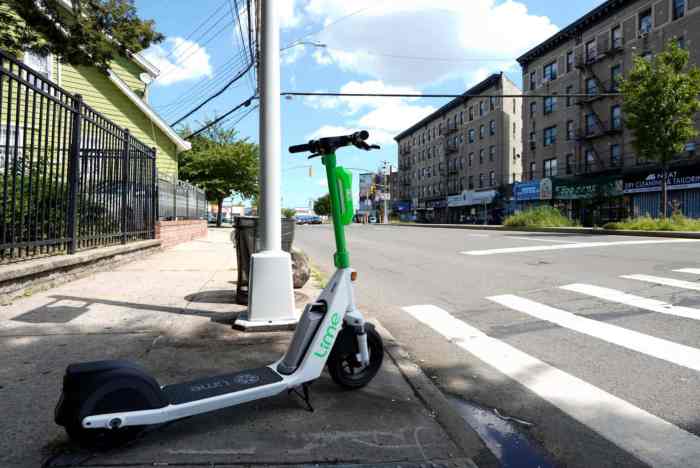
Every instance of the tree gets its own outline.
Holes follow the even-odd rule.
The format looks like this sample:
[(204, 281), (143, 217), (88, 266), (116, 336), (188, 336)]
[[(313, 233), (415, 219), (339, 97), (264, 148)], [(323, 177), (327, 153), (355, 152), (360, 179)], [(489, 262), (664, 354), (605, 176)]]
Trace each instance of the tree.
[(116, 57), (139, 52), (152, 44), (161, 42), (165, 37), (155, 30), (153, 20), (143, 20), (138, 17), (132, 0), (72, 0), (72, 8), (68, 9), (58, 0), (0, 0), (0, 47), (16, 56), (28, 49), (43, 55), (50, 53), (60, 56), (62, 61), (75, 65), (96, 66), (105, 71)]
[(296, 214), (296, 210), (288, 208), (282, 208), (281, 213), (282, 211), (282, 216), (285, 218), (294, 218)]
[(327, 194), (317, 199), (314, 203), (314, 210), (316, 214), (322, 216), (326, 216), (331, 214), (330, 200), (330, 196), (331, 195)]
[(627, 127), (631, 129), (634, 138), (633, 145), (639, 158), (656, 162), (661, 166), (662, 176), (662, 217), (667, 217), (668, 195), (668, 169), (673, 158), (683, 152), (686, 144), (698, 135), (694, 125), (694, 118), (700, 109), (700, 69), (694, 66), (688, 68), (689, 56), (687, 51), (679, 47), (676, 41), (670, 41), (665, 50), (650, 60), (640, 57), (635, 58), (633, 69), (628, 78), (621, 81), (620, 88), (623, 98), (623, 110)]
[[(236, 129), (224, 129), (220, 124), (216, 124), (197, 136), (191, 139), (192, 149), (181, 154), (179, 160), (179, 177), (204, 188), (208, 200), (216, 201), (218, 207), (217, 226), (221, 226), (223, 200), (232, 195), (239, 195), (243, 198), (250, 198), (258, 195), (259, 148), (257, 144), (238, 139)], [(181, 134), (186, 135), (192, 134), (188, 128), (184, 128)]]

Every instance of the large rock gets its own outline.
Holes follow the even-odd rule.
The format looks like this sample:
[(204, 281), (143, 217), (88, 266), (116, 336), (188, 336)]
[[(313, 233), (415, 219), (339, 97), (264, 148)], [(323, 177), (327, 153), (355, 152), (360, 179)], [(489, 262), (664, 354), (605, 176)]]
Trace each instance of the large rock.
[(307, 255), (302, 251), (293, 248), (291, 254), (293, 273), (293, 284), (295, 289), (300, 289), (307, 283), (311, 275), (310, 261)]

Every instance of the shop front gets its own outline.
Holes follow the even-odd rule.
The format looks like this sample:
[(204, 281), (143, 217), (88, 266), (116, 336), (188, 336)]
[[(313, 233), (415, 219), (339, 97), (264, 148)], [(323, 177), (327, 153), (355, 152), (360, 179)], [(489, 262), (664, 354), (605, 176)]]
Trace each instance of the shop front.
[(460, 194), (447, 197), (448, 213), (448, 222), (455, 224), (477, 224), (496, 223), (500, 222), (498, 210), (496, 208), (495, 204), (498, 192), (493, 190), (479, 192), (475, 191), (465, 191)]
[[(636, 217), (647, 215), (657, 218), (661, 213), (661, 188), (663, 177), (659, 170), (653, 170), (626, 174), (624, 178), (624, 192), (628, 199), (629, 210), (631, 215)], [(695, 165), (676, 168), (670, 170), (667, 178), (668, 188), (668, 213), (679, 212), (690, 218), (700, 218), (700, 163)]]
[(628, 216), (627, 204), (623, 195), (623, 180), (618, 176), (593, 176), (582, 178), (552, 179), (553, 193), (553, 205), (570, 218), (579, 222), (584, 226), (599, 226), (609, 222), (618, 221)]
[(526, 209), (542, 205), (550, 205), (553, 196), (552, 189), (552, 179), (546, 178), (544, 179), (522, 182), (515, 183), (513, 187), (513, 195), (518, 211), (526, 210)]

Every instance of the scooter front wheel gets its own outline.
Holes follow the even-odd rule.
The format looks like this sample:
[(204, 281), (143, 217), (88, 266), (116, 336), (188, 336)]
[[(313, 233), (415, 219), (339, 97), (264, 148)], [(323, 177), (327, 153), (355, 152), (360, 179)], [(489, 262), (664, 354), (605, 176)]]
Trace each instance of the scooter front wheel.
[(372, 324), (366, 323), (365, 328), (370, 358), (369, 365), (363, 365), (358, 358), (359, 348), (357, 341), (357, 336), (351, 328), (345, 327), (340, 332), (327, 363), (328, 372), (335, 383), (347, 389), (359, 389), (368, 384), (375, 376), (379, 370), (383, 361), (384, 351), (382, 339)]

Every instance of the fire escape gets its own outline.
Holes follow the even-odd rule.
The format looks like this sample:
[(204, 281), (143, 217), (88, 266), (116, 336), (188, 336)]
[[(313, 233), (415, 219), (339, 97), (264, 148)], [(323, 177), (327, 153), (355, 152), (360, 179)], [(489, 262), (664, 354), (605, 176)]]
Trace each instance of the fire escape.
[(607, 57), (611, 57), (622, 51), (622, 41), (615, 39), (611, 45), (606, 41), (591, 50), (585, 50), (575, 58), (575, 66), (581, 72), (584, 82), (584, 93), (588, 95), (577, 99), (576, 103), (582, 110), (584, 114), (584, 127), (576, 130), (575, 138), (581, 149), (581, 160), (574, 169), (576, 175), (598, 172), (617, 168), (622, 163), (611, 161), (607, 163), (599, 153), (595, 145), (596, 141), (603, 137), (622, 132), (620, 122), (604, 121), (596, 110), (594, 104), (598, 101), (606, 98), (602, 94), (616, 91), (615, 83), (611, 81), (602, 81), (593, 68), (595, 64)]
[(459, 149), (454, 134), (458, 132), (457, 122), (448, 120), (445, 128), (444, 145), (444, 167), (440, 172), (440, 176), (445, 179), (446, 187), (446, 193), (449, 195), (454, 195), (459, 193), (457, 181), (458, 177), (457, 163), (456, 160), (451, 164), (450, 156), (453, 154), (458, 153)]

